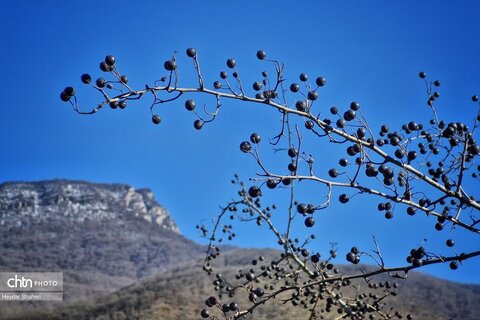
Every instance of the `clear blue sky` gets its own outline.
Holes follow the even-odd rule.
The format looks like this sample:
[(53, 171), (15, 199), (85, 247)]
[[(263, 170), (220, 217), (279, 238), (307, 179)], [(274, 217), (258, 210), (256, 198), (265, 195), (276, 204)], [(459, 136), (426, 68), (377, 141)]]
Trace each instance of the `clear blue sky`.
[[(67, 84), (77, 87), (81, 106), (88, 108), (99, 102), (101, 97), (91, 89), (82, 86), (78, 78), (84, 71), (99, 76), (98, 64), (106, 54), (115, 54), (121, 71), (129, 76), (132, 85), (142, 87), (164, 75), (163, 61), (178, 50), (182, 85), (195, 84), (191, 62), (183, 57), (186, 47), (196, 47), (208, 85), (216, 80), (228, 57), (235, 57), (242, 78), (249, 87), (265, 67), (254, 57), (257, 49), (264, 49), (270, 57), (282, 60), (286, 65), (286, 78), (293, 80), (302, 72), (326, 76), (328, 84), (320, 93), (319, 105), (325, 108), (335, 104), (343, 109), (353, 100), (361, 102), (363, 111), (372, 126), (377, 128), (386, 121), (393, 128), (413, 118), (428, 122), (424, 86), (417, 76), (419, 71), (426, 71), (431, 77), (442, 81), (439, 111), (442, 117), (468, 121), (475, 111), (469, 97), (480, 92), (479, 4), (475, 1), (403, 1), (399, 2), (371, 1), (301, 1), (242, 1), (107, 1), (3, 1), (0, 7), (0, 79), (2, 91), (0, 122), (0, 181), (64, 178), (104, 182), (120, 182), (153, 189), (159, 202), (168, 208), (184, 234), (191, 239), (198, 240), (195, 224), (209, 220), (235, 192), (228, 182), (236, 171), (246, 178), (252, 176), (257, 169), (250, 158), (238, 151), (238, 144), (254, 131), (271, 138), (278, 129), (278, 113), (256, 107), (226, 101), (219, 119), (199, 132), (193, 129), (194, 116), (185, 111), (181, 101), (159, 107), (164, 122), (159, 126), (152, 125), (148, 109), (150, 98), (131, 104), (123, 113), (106, 109), (94, 116), (80, 116), (59, 100), (59, 93)], [(348, 206), (333, 206), (331, 210), (317, 215), (317, 223), (313, 230), (319, 237), (313, 249), (326, 253), (329, 241), (338, 242), (341, 256), (354, 244), (365, 250), (373, 248), (371, 234), (376, 235), (383, 249), (387, 264), (403, 265), (406, 254), (425, 239), (428, 250), (445, 254), (454, 254), (443, 245), (449, 236), (457, 240), (458, 250), (479, 250), (480, 240), (463, 232), (433, 231), (433, 220), (418, 216), (409, 218), (399, 209), (393, 221), (386, 221), (376, 210), (375, 202), (358, 197)], [(480, 261), (476, 259), (467, 262), (454, 273), (446, 265), (431, 267), (423, 271), (452, 280), (480, 283), (478, 268)], [(273, 246), (272, 238), (265, 229), (261, 232), (253, 225), (239, 226), (237, 246)], [(319, 189), (314, 188), (304, 194), (304, 200), (314, 199)], [(321, 143), (322, 153), (334, 152), (326, 143)], [(197, 102), (212, 105), (215, 101), (198, 97)], [(337, 158), (324, 160), (317, 156), (317, 162), (335, 163)], [(304, 231), (300, 219), (297, 231)]]

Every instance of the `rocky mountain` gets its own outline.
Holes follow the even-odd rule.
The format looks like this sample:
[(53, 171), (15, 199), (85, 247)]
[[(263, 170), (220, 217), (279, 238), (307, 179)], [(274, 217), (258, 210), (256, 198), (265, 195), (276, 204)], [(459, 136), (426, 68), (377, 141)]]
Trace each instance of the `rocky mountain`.
[(70, 223), (84, 223), (89, 221), (104, 222), (140, 217), (148, 222), (175, 233), (179, 233), (179, 229), (169, 215), (166, 209), (162, 207), (155, 201), (153, 193), (148, 189), (142, 189), (136, 190), (130, 186), (122, 184), (97, 184), (78, 181), (54, 180), (35, 182), (11, 182), (0, 184), (0, 226), (7, 228), (28, 228), (33, 224), (46, 223), (52, 220), (62, 219)]
[[(156, 202), (152, 192), (147, 189), (135, 189), (130, 186), (122, 184), (102, 184), (77, 181), (53, 180), (34, 182), (12, 182), (0, 184), (0, 271), (60, 271), (64, 273), (64, 300), (68, 302), (101, 296), (123, 287), (143, 278), (182, 264), (190, 263), (202, 254), (202, 247), (182, 236), (166, 209)], [(0, 308), (0, 317), (5, 312), (5, 308)]]

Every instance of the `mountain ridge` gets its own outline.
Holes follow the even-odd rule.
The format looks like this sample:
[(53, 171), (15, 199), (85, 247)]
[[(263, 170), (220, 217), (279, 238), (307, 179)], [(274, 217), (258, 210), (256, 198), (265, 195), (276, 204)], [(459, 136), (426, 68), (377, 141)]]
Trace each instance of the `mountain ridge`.
[[(126, 184), (111, 184), (61, 179), (27, 182), (5, 182), (0, 185), (0, 271), (47, 271), (64, 273), (64, 299), (67, 303), (99, 297), (112, 292), (143, 278), (171, 268), (176, 265), (193, 261), (202, 255), (202, 247), (181, 235), (180, 231), (166, 209), (156, 201), (152, 191), (146, 188), (136, 189)], [(15, 305), (11, 304), (12, 309), (22, 309), (21, 304)], [(0, 319), (6, 311), (3, 307), (0, 311)]]
[[(151, 190), (146, 188), (136, 189), (126, 184), (114, 183), (94, 183), (78, 180), (55, 179), (51, 180), (24, 182), (7, 182), (0, 184), (0, 225), (10, 221), (21, 215), (28, 215), (36, 219), (45, 219), (45, 215), (48, 215), (49, 207), (62, 205), (64, 215), (69, 215), (81, 222), (86, 218), (96, 218), (104, 220), (112, 219), (118, 217), (110, 211), (122, 209), (136, 215), (140, 215), (150, 223), (155, 223), (166, 229), (179, 233), (179, 229), (166, 210), (157, 203)], [(96, 199), (95, 204), (90, 200)]]

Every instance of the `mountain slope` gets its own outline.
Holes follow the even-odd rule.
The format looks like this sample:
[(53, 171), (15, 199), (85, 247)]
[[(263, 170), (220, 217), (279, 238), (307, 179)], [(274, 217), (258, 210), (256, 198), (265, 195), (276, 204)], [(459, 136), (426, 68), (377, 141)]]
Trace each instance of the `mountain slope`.
[[(94, 303), (84, 303), (60, 309), (52, 313), (43, 313), (31, 315), (22, 315), (21, 319), (28, 320), (49, 319), (53, 320), (66, 319), (82, 320), (91, 319), (136, 319), (149, 320), (200, 319), (200, 310), (205, 307), (203, 303), (208, 296), (215, 293), (212, 283), (216, 276), (209, 277), (198, 267), (190, 265), (165, 272), (122, 289), (101, 299)], [(417, 319), (453, 319), (476, 320), (480, 311), (480, 286), (463, 285), (435, 278), (416, 272), (411, 272), (406, 280), (399, 280), (398, 296), (386, 299), (387, 303), (405, 317), (410, 313)], [(279, 253), (272, 250), (248, 250), (244, 249), (223, 254), (216, 263), (218, 267), (217, 271), (225, 275), (232, 275), (239, 269), (248, 269), (252, 257), (260, 256), (273, 257)], [(277, 298), (255, 310), (247, 319), (308, 319), (309, 313), (305, 309), (282, 303), (281, 299)], [(359, 268), (369, 270), (370, 266), (340, 266), (340, 268), (350, 272)], [(241, 307), (247, 307), (252, 304), (246, 300), (234, 297)], [(334, 319), (339, 316), (334, 309), (331, 313), (324, 314), (324, 319)], [(374, 280), (379, 282), (393, 279), (381, 275)], [(220, 303), (228, 303), (233, 300), (225, 296)]]
[[(79, 181), (54, 180), (52, 181), (5, 183), (0, 186), (0, 271), (54, 271), (64, 272), (64, 300), (68, 302), (98, 297), (130, 284), (142, 278), (195, 259), (201, 254), (202, 248), (198, 245), (182, 236), (167, 211), (156, 202), (151, 191), (144, 189), (136, 190), (125, 184), (98, 184)], [(0, 308), (0, 316), (6, 309)]]

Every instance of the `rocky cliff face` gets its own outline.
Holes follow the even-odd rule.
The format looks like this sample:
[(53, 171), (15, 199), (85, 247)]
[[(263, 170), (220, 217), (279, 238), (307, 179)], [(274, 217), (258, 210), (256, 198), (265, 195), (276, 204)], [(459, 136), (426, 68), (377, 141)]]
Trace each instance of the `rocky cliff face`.
[(64, 298), (66, 302), (98, 297), (135, 282), (143, 278), (182, 264), (192, 264), (195, 259), (202, 255), (202, 247), (183, 237), (167, 210), (157, 203), (151, 191), (147, 189), (136, 190), (130, 186), (122, 184), (99, 184), (86, 182), (62, 180), (32, 182), (11, 182), (0, 184), (0, 271), (39, 271), (64, 272)]
[(0, 226), (7, 227), (22, 227), (26, 228), (33, 223), (43, 223), (52, 220), (66, 219), (70, 223), (83, 223), (87, 221), (107, 222), (117, 219), (136, 217), (141, 218), (150, 223), (159, 226), (164, 229), (179, 233), (179, 229), (169, 215), (166, 209), (160, 206), (155, 200), (152, 192), (147, 189), (136, 190), (128, 185), (120, 184), (97, 184), (85, 182), (61, 180), (52, 181), (8, 183), (0, 184)]

